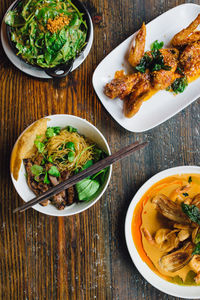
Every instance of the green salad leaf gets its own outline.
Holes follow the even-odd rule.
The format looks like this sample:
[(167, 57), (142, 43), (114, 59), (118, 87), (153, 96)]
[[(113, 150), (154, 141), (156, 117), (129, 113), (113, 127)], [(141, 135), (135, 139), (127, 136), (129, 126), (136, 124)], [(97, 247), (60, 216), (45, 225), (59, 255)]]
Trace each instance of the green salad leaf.
[[(11, 39), (15, 44), (19, 54), (26, 61), (31, 64), (35, 64), (43, 68), (52, 68), (58, 65), (74, 59), (86, 44), (87, 26), (82, 14), (72, 2), (68, 0), (28, 0), (17, 6), (17, 8), (8, 12), (5, 18), (5, 23), (11, 27)], [(56, 21), (59, 17), (59, 22)]]

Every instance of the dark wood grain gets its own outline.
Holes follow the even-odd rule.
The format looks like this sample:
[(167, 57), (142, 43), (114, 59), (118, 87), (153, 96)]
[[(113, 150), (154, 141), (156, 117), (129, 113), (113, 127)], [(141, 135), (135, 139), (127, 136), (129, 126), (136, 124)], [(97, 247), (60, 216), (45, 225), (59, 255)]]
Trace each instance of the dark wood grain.
[[(163, 124), (145, 133), (136, 134), (128, 132), (117, 124), (103, 108), (92, 87), (92, 77), (93, 71), (98, 64), (110, 51), (131, 34), (139, 29), (143, 21), (148, 22), (167, 10), (181, 3), (190, 2), (200, 4), (199, 0), (192, 1), (172, 0), (90, 0), (84, 2), (89, 9), (93, 18), (95, 31), (94, 42), (90, 55), (82, 65), (65, 79), (61, 81), (41, 80), (27, 76), (13, 66), (9, 61), (0, 45), (0, 122), (1, 126), (0, 145), (0, 257), (0, 299), (35, 299), (67, 299), (71, 300), (80, 299), (116, 299), (124, 300), (135, 299), (140, 300), (145, 299), (158, 300), (177, 299), (160, 292), (147, 283), (138, 272), (131, 261), (126, 247), (124, 235), (124, 223), (126, 211), (133, 196), (140, 186), (152, 175), (169, 167), (187, 164), (199, 164), (200, 142), (200, 100), (196, 101), (187, 108)], [(113, 152), (137, 140), (149, 140), (150, 144), (146, 149), (114, 165), (111, 182), (104, 196), (93, 206), (88, 210), (78, 215), (64, 218), (47, 217), (31, 209), (25, 213), (13, 215), (12, 210), (23, 203), (14, 189), (10, 179), (9, 168), (10, 154), (15, 141), (21, 132), (30, 124), (37, 119), (47, 115), (56, 113), (69, 113), (85, 118), (99, 128), (106, 138)], [(11, 1), (1, 0), (0, 20), (2, 18)]]

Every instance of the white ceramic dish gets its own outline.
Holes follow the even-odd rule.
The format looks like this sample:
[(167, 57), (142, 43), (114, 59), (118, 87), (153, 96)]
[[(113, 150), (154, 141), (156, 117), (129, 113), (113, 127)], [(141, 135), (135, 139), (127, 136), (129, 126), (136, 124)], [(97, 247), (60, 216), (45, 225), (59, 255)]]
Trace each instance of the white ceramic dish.
[[(114, 119), (123, 127), (128, 130), (134, 132), (142, 132), (150, 129), (160, 124), (176, 114), (195, 100), (200, 96), (200, 91), (199, 87), (200, 83), (200, 78), (190, 84), (183, 93), (176, 96), (169, 92), (165, 91), (160, 91), (143, 104), (138, 113), (133, 118), (125, 118), (123, 114), (123, 103), (120, 99), (110, 100), (103, 92), (105, 84), (113, 79), (116, 71), (124, 69), (126, 72), (130, 71), (130, 67), (127, 62), (126, 56), (131, 43), (136, 34), (135, 32), (134, 34), (124, 41), (109, 54), (102, 61), (97, 67), (93, 75), (93, 86), (101, 102)], [(166, 12), (147, 24), (146, 50), (150, 49), (150, 44), (156, 40), (163, 41), (165, 46), (169, 45), (171, 40), (174, 35), (185, 27), (194, 20), (200, 11), (200, 5), (192, 4), (183, 4), (172, 9)]]
[[(8, 58), (18, 69), (27, 74), (34, 77), (46, 79), (52, 79), (52, 77), (51, 77), (45, 73), (42, 69), (35, 67), (32, 66), (26, 63), (16, 56), (12, 49), (10, 45), (7, 37), (6, 26), (4, 19), (6, 14), (12, 7), (16, 2), (18, 0), (15, 0), (8, 9), (4, 16), (1, 27), (1, 39), (3, 48)], [(88, 55), (91, 49), (93, 41), (93, 35), (94, 37), (93, 30), (93, 24), (91, 19), (90, 17), (91, 30), (91, 34), (87, 45), (85, 49), (81, 55), (75, 60), (71, 72), (73, 71), (81, 65)]]
[(141, 258), (136, 248), (132, 237), (131, 228), (132, 219), (134, 210), (137, 204), (149, 188), (157, 182), (163, 179), (172, 175), (183, 174), (200, 174), (200, 167), (194, 166), (182, 166), (180, 167), (170, 168), (159, 173), (150, 178), (138, 191), (132, 200), (128, 209), (125, 222), (125, 234), (127, 246), (131, 257), (134, 263), (138, 270), (141, 274), (148, 282), (161, 291), (168, 294), (176, 297), (180, 297), (190, 299), (199, 299), (200, 295), (200, 286), (183, 286), (171, 283), (163, 279), (154, 273), (148, 266)]
[[(47, 123), (47, 127), (56, 126), (65, 127), (69, 125), (73, 127), (77, 128), (79, 133), (89, 138), (97, 144), (98, 146), (109, 154), (111, 154), (110, 149), (106, 140), (99, 130), (93, 125), (86, 120), (72, 115), (61, 114), (59, 115), (54, 115), (45, 117), (51, 119)], [(33, 208), (38, 211), (48, 215), (57, 216), (68, 216), (76, 214), (82, 212), (90, 207), (98, 201), (105, 191), (109, 183), (111, 176), (112, 170), (112, 166), (111, 166), (107, 175), (107, 177), (103, 185), (94, 199), (88, 202), (83, 202), (75, 203), (67, 207), (63, 210), (59, 210), (54, 206), (50, 204), (44, 207), (37, 203)], [(14, 185), (17, 192), (24, 201), (26, 202), (30, 200), (36, 196), (30, 189), (27, 184), (25, 176), (25, 168), (22, 162), (21, 166), (18, 180), (16, 181), (11, 174), (12, 181)]]

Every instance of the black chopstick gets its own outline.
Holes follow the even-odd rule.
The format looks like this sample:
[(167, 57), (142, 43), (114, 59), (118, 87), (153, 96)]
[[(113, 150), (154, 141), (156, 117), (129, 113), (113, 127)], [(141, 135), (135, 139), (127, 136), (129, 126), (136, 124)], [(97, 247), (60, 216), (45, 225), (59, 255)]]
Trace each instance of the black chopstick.
[(132, 144), (123, 148), (115, 153), (99, 161), (90, 167), (75, 175), (55, 186), (51, 188), (45, 192), (29, 201), (20, 207), (14, 209), (13, 213), (19, 211), (21, 212), (26, 210), (36, 204), (48, 198), (50, 198), (54, 195), (74, 185), (85, 178), (90, 176), (109, 166), (115, 162), (120, 160), (125, 157), (138, 150), (141, 149), (147, 145), (147, 142), (141, 143), (136, 142)]

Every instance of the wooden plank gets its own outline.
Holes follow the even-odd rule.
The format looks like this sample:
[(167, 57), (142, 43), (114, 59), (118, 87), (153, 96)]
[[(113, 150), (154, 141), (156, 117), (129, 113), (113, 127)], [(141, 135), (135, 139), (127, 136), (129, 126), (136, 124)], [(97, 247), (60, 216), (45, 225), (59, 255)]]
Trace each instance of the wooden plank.
[[(60, 81), (38, 79), (28, 76), (17, 69), (10, 63), (0, 45), (0, 120), (1, 124), (0, 151), (0, 195), (0, 299), (58, 299), (62, 300), (119, 299), (127, 300), (156, 299), (178, 299), (159, 292), (145, 281), (135, 268), (130, 258), (126, 247), (124, 235), (124, 222), (127, 209), (132, 197), (141, 185), (151, 176), (161, 170), (178, 165), (199, 163), (199, 130), (200, 124), (199, 100), (174, 117), (158, 127), (145, 133), (135, 134), (127, 131), (119, 126), (109, 115), (102, 106), (95, 93), (92, 86), (92, 77), (93, 71), (98, 64), (110, 51), (131, 34), (139, 29), (143, 21), (148, 22), (165, 11), (179, 4), (192, 1), (125, 0), (92, 0), (84, 2), (91, 12), (94, 22), (95, 33), (93, 46), (90, 54), (84, 63), (75, 71), (66, 78)], [(69, 113), (85, 118), (99, 128), (106, 138), (113, 152), (137, 140), (149, 140), (150, 144), (144, 151), (137, 153), (121, 162), (114, 165), (112, 178), (108, 190), (98, 202), (88, 210), (76, 216), (61, 218), (48, 217), (33, 210), (24, 213), (13, 215), (12, 210), (22, 202), (11, 183), (9, 172), (9, 161), (12, 147), (19, 134), (29, 125), (37, 119), (47, 115), (58, 113)], [(1, 18), (12, 1), (1, 0)], [(200, 4), (199, 0), (191, 2)]]

